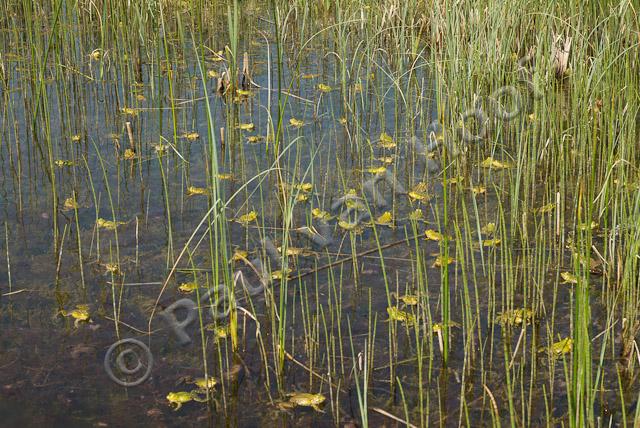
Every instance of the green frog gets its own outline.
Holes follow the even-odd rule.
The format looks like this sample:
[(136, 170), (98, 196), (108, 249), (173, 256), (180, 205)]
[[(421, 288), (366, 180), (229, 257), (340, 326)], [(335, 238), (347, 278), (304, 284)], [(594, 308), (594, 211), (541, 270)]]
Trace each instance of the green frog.
[(387, 310), (389, 317), (389, 321), (394, 320), (392, 321), (397, 321), (405, 323), (408, 325), (413, 325), (415, 322), (415, 316), (408, 312), (401, 310), (396, 306), (389, 306)]
[(202, 398), (198, 395), (198, 391), (192, 391), (188, 392), (184, 391), (178, 392), (170, 392), (166, 397), (168, 401), (170, 406), (175, 405), (174, 411), (178, 411), (182, 406), (184, 404), (190, 401), (204, 402), (208, 401), (206, 399)]
[(192, 392), (202, 393), (206, 393), (207, 390), (212, 390), (216, 386), (218, 382), (215, 378), (211, 377), (206, 378), (202, 377), (203, 378), (196, 378), (193, 382), (198, 388), (198, 390)]
[(409, 294), (399, 295), (395, 292), (390, 293), (390, 295), (394, 297), (396, 300), (401, 301), (404, 305), (409, 306), (413, 306), (418, 305), (419, 301), (419, 296), (414, 294)]
[(288, 401), (281, 403), (283, 408), (291, 408), (299, 406), (306, 407), (310, 407), (319, 412), (323, 412), (319, 406), (325, 401), (325, 397), (321, 394), (316, 394), (301, 392), (296, 392), (288, 394)]
[(178, 288), (180, 292), (185, 293), (190, 293), (196, 290), (199, 286), (196, 282), (185, 282), (187, 283), (182, 283)]
[[(566, 354), (570, 353), (572, 351), (573, 343), (573, 339), (568, 337), (554, 343), (550, 347), (546, 348), (553, 358), (560, 358)], [(543, 352), (545, 349), (543, 347)]]
[(59, 312), (62, 316), (67, 317), (71, 316), (74, 320), (74, 327), (78, 328), (81, 322), (87, 323), (91, 322), (89, 311), (89, 305), (76, 305), (76, 309), (70, 311), (62, 310)]
[(534, 313), (532, 310), (525, 308), (515, 309), (506, 311), (498, 314), (495, 321), (504, 327), (505, 326), (518, 326), (523, 324), (527, 325), (531, 323), (534, 319)]

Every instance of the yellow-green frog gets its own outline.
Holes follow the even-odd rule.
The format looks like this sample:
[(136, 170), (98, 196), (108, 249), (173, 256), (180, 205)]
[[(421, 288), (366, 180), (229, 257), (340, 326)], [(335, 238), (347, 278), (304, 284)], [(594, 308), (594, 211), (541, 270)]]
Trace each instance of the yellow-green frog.
[(170, 406), (175, 405), (174, 411), (178, 411), (182, 406), (184, 404), (190, 401), (204, 402), (208, 401), (206, 399), (199, 396), (197, 391), (185, 392), (187, 391), (182, 391), (178, 392), (170, 392), (166, 397), (168, 401)]
[(415, 322), (415, 316), (411, 313), (401, 310), (396, 306), (389, 306), (387, 310), (389, 317), (389, 321), (398, 321), (404, 323), (408, 325), (413, 325)]
[(321, 394), (316, 394), (300, 392), (297, 392), (286, 395), (289, 397), (287, 402), (284, 402), (291, 407), (301, 406), (304, 407), (311, 407), (317, 411), (322, 412), (319, 406), (325, 401), (325, 397)]
[(211, 390), (214, 389), (218, 382), (215, 378), (211, 377), (206, 378), (206, 380), (203, 376), (202, 378), (198, 378), (193, 381), (193, 383), (199, 388), (196, 390), (191, 392), (203, 393), (206, 393), (207, 390)]

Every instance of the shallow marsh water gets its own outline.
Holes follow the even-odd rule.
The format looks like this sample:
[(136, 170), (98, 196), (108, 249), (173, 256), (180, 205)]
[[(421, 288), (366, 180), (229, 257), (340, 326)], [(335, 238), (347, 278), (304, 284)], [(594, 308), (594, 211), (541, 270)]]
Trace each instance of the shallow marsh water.
[[(443, 152), (461, 140), (453, 128), (439, 135), (435, 122), (464, 102), (447, 100), (437, 66), (426, 54), (403, 58), (367, 45), (364, 56), (359, 43), (344, 45), (346, 19), (311, 34), (301, 18), (285, 27), (288, 38), (278, 61), (277, 34), (268, 5), (248, 2), (241, 12), (237, 57), (239, 70), (246, 51), (252, 83), (242, 92), (217, 93), (218, 78), (232, 61), (226, 15), (197, 17), (216, 21), (204, 32), (177, 1), (150, 28), (164, 37), (129, 35), (124, 22), (105, 24), (113, 16), (96, 18), (64, 1), (60, 18), (47, 6), (30, 16), (25, 4), (0, 19), (2, 46), (0, 180), (3, 262), (0, 268), (0, 425), (107, 426), (265, 426), (310, 426), (395, 425), (491, 426), (500, 422), (524, 427), (567, 423), (575, 363), (570, 352), (547, 353), (546, 347), (575, 333), (576, 286), (559, 275), (580, 265), (572, 256), (575, 219), (571, 210), (579, 193), (577, 183), (563, 180), (563, 205), (550, 207), (546, 170), (533, 172), (528, 216), (511, 218), (516, 165), (528, 156), (518, 145), (540, 132), (535, 121), (542, 113), (532, 102), (515, 121), (491, 126), (497, 137), (469, 145), (459, 158)], [(589, 324), (594, 366), (602, 367), (593, 413), (614, 426), (632, 418), (638, 390), (633, 373), (617, 371), (622, 343), (598, 263), (592, 265)], [(248, 297), (237, 281), (225, 280), (236, 291), (237, 347), (234, 351), (230, 331), (218, 338), (213, 328), (227, 325), (228, 317), (214, 318), (202, 298), (202, 317), (184, 329), (191, 342), (182, 344), (161, 312), (183, 298), (198, 300), (226, 271), (241, 272), (253, 286), (258, 284), (254, 260), (264, 263), (268, 277), (288, 264), (290, 280), (272, 279), (266, 290)], [(109, 346), (124, 338), (137, 338), (148, 346), (154, 359), (149, 379), (127, 389), (110, 379), (103, 364)], [(169, 392), (194, 390), (192, 381), (206, 372), (219, 382), (206, 403), (189, 401), (175, 412), (165, 398)], [(224, 232), (206, 232), (217, 180), (225, 206)], [(320, 393), (326, 398), (321, 408), (283, 406), (294, 392)], [(593, 247), (602, 251), (614, 233), (604, 224), (593, 233)], [(290, 257), (267, 254), (265, 240), (280, 246), (306, 249)], [(301, 228), (314, 226), (330, 242), (325, 246), (304, 237)], [(194, 280), (202, 287), (197, 293), (183, 293), (177, 287)], [(510, 319), (518, 308), (532, 310), (531, 321)], [(553, 87), (553, 101), (571, 97), (566, 88)], [(353, 189), (362, 202), (336, 203)], [(504, 161), (503, 166), (482, 167), (487, 156)], [(425, 230), (441, 231), (448, 238), (426, 239)], [(37, 33), (31, 26), (46, 24), (58, 29)], [(40, 40), (32, 49), (20, 29)], [(87, 320), (70, 312), (86, 304)], [(448, 305), (449, 328), (442, 327), (444, 305)], [(102, 220), (122, 222), (114, 228), (98, 226)], [(394, 318), (388, 308), (403, 310), (404, 319)], [(442, 268), (445, 249), (455, 261)], [(102, 21), (102, 32), (82, 25)], [(517, 73), (518, 58), (504, 60)], [(371, 181), (383, 199), (372, 198)], [(485, 231), (489, 222), (498, 225), (496, 232)], [(399, 299), (404, 295), (416, 296), (416, 303)], [(114, 12), (115, 19), (139, 19)], [(331, 216), (320, 220), (314, 207)], [(464, 174), (465, 182), (447, 182)], [(214, 162), (220, 175), (212, 179)], [(256, 219), (242, 222), (253, 211)]]

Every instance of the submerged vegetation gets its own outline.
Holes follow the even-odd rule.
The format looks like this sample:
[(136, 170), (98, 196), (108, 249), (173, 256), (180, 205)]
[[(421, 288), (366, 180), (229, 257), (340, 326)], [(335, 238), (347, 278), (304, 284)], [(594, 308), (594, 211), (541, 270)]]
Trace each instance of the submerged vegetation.
[[(0, 6), (0, 198), (3, 259), (0, 269), (0, 411), (6, 424), (176, 425), (285, 426), (639, 426), (640, 306), (640, 6), (633, 0), (554, 1), (344, 0), (335, 1), (73, 0), (4, 0)], [(140, 351), (121, 351), (115, 361), (121, 370), (104, 373), (116, 341), (135, 337), (154, 357), (144, 362)], [(149, 376), (134, 383), (139, 368)]]

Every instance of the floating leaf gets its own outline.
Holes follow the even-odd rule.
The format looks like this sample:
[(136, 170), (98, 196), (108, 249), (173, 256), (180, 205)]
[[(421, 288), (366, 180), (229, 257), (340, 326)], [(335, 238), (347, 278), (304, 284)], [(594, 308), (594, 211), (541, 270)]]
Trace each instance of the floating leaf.
[(216, 177), (220, 180), (230, 180), (234, 177), (233, 176), (232, 174), (219, 173), (221, 174), (217, 174)]
[(306, 79), (306, 80), (310, 79), (314, 79), (320, 76), (318, 75), (320, 74), (312, 74), (308, 73), (310, 74), (302, 74), (301, 77), (302, 79)]

